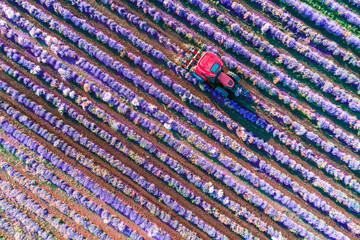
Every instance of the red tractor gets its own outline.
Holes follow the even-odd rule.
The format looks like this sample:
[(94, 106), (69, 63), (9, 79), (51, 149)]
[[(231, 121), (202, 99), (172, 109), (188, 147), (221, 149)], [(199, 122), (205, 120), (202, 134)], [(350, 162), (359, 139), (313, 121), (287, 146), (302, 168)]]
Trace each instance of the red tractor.
[(201, 84), (208, 81), (211, 86), (217, 91), (225, 97), (229, 96), (229, 92), (232, 92), (237, 97), (241, 94), (247, 92), (239, 83), (240, 79), (235, 73), (229, 71), (225, 74), (223, 71), (223, 63), (219, 56), (214, 53), (210, 52), (203, 52), (201, 55), (201, 50), (196, 50), (192, 48), (188, 48), (188, 51), (185, 59), (181, 59), (182, 63), (182, 67), (186, 70), (190, 72), (199, 82)]

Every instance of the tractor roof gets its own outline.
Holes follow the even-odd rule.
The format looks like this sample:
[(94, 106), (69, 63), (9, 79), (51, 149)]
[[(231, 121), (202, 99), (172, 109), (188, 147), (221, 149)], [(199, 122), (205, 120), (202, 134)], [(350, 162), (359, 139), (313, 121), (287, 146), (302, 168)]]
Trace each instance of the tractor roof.
[(214, 77), (219, 69), (223, 66), (223, 63), (221, 59), (215, 54), (211, 52), (205, 52), (198, 62), (197, 67), (199, 71), (203, 74), (210, 77)]

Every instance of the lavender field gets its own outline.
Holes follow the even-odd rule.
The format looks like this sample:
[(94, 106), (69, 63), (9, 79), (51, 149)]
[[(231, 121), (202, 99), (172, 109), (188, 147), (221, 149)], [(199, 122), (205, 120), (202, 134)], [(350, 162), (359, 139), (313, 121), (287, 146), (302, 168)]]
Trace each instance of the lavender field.
[(350, 240), (360, 239), (360, 4), (357, 0), (245, 0), (241, 1), (225, 0), (0, 0), (0, 239), (53, 239), (154, 240), (203, 239), (228, 240), (244, 239), (271, 240), (315, 239)]

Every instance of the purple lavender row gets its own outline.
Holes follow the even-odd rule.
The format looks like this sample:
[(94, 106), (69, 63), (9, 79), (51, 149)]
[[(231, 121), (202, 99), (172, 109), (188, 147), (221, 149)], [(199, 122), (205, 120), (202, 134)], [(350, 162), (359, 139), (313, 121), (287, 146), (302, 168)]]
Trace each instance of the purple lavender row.
[[(5, 149), (13, 154), (15, 158), (26, 164), (26, 171), (28, 171), (35, 176), (50, 182), (59, 188), (58, 184), (63, 182), (51, 171), (47, 169), (38, 161), (18, 149), (9, 142), (4, 139), (0, 138), (0, 145)], [(56, 208), (65, 215), (72, 219), (93, 234), (98, 237), (105, 240), (110, 240), (111, 238), (104, 232), (98, 227), (90, 222), (85, 218), (73, 210), (70, 210), (70, 207), (63, 203), (59, 200), (57, 200), (47, 193), (42, 190), (39, 196), (43, 198), (43, 200), (50, 204)], [(10, 127), (5, 124), (3, 126), (8, 134), (12, 134), (12, 137), (19, 141), (24, 138), (26, 138), (20, 131), (15, 129), (11, 132), (8, 131)], [(65, 184), (61, 184), (63, 191), (71, 197), (71, 193), (75, 191)], [(8, 164), (3, 162), (2, 165), (2, 169), (13, 174), (17, 170), (13, 170)], [(21, 182), (22, 180), (21, 174), (17, 174), (14, 179)], [(86, 208), (86, 202), (77, 200)], [(137, 236), (136, 231), (132, 231), (133, 236)], [(32, 182), (24, 188), (30, 188), (28, 187), (33, 184)], [(85, 197), (82, 199), (86, 199)]]
[(353, 47), (360, 51), (360, 39), (355, 35), (343, 30), (339, 24), (325, 16), (324, 15), (307, 4), (296, 0), (280, 0), (280, 2), (286, 5), (291, 8), (298, 13), (300, 17), (311, 21), (328, 32), (344, 41), (349, 45)]
[(0, 228), (4, 230), (3, 231), (7, 232), (9, 235), (14, 236), (15, 239), (30, 240), (30, 238), (28, 237), (23, 233), (17, 229), (12, 226), (12, 224), (3, 217), (0, 214)]
[[(330, 14), (331, 14), (331, 17), (340, 21), (343, 22), (346, 27), (347, 28), (354, 32), (354, 29), (356, 33), (356, 29), (360, 28), (360, 16), (346, 7), (336, 1), (332, 0), (329, 0), (324, 3), (323, 1), (310, 1), (310, 3), (323, 9), (323, 8), (328, 9)], [(334, 16), (337, 16), (335, 15), (342, 17), (342, 20), (341, 20)], [(346, 22), (349, 24), (351, 25), (347, 25)]]
[[(7, 182), (0, 177), (0, 188), (2, 192), (0, 194), (6, 198), (11, 200), (17, 203), (28, 211), (32, 212), (40, 218), (47, 222), (55, 228), (60, 233), (67, 237), (66, 238), (75, 240), (86, 239), (75, 230), (71, 227), (61, 221), (61, 219), (54, 217), (46, 208), (42, 208), (38, 202), (33, 200), (21, 191), (13, 187)], [(46, 193), (40, 188), (34, 184), (28, 179), (24, 178), (14, 169), (8, 169), (10, 170), (6, 173), (18, 182), (18, 184), (28, 188), (35, 194), (42, 198)], [(1, 162), (1, 166), (2, 170), (6, 170), (8, 165), (4, 162)], [(39, 231), (42, 228), (38, 227)]]
[[(134, 24), (140, 29), (145, 32), (165, 47), (179, 54), (182, 53), (182, 49), (174, 43), (168, 38), (164, 35), (159, 33), (153, 28), (149, 27), (146, 21), (141, 21), (139, 17), (131, 13), (128, 13), (124, 7), (116, 8), (116, 13), (120, 16), (128, 21), (133, 24)], [(80, 11), (89, 14), (89, 16), (114, 31), (118, 34), (120, 34), (125, 37), (130, 38), (133, 43), (135, 41), (137, 46), (141, 47), (142, 42), (137, 43), (141, 39), (134, 39), (132, 33), (128, 34), (127, 35), (128, 31), (118, 31), (119, 25), (113, 20), (108, 18), (104, 15), (98, 11), (85, 1), (81, 1), (67, 0), (69, 2), (74, 6), (77, 6)], [(46, 4), (46, 0), (41, 0), (40, 3)], [(112, 10), (115, 10), (112, 5), (110, 6)], [(57, 10), (61, 15), (61, 11)], [(118, 2), (116, 6), (120, 5)]]
[[(38, 236), (45, 240), (55, 240), (56, 238), (43, 229), (35, 222), (31, 219), (25, 214), (21, 211), (19, 210), (13, 205), (4, 199), (4, 198), (0, 197), (0, 208), (5, 214), (5, 215), (9, 216), (14, 219), (18, 222), (25, 226), (23, 229), (29, 231), (34, 234), (38, 234)], [(21, 203), (26, 208), (28, 207), (27, 203), (20, 202), (19, 204), (22, 206)], [(48, 220), (50, 221), (53, 219), (48, 216)], [(0, 184), (0, 188), (4, 187), (3, 186), (1, 182)]]
[[(288, 13), (280, 7), (276, 5), (269, 1), (257, 0), (249, 0), (258, 6), (266, 13), (279, 21), (286, 27), (296, 34), (299, 34), (309, 38), (312, 43), (318, 46), (334, 57), (338, 57), (343, 61), (349, 64), (355, 68), (360, 68), (360, 60), (352, 53), (342, 48), (335, 42), (328, 39), (320, 33), (308, 27), (303, 23), (299, 20), (294, 18)], [(339, 73), (341, 78), (346, 77), (341, 73)], [(350, 78), (346, 83), (351, 83)], [(340, 98), (341, 94), (337, 97)], [(339, 90), (334, 90), (337, 92)]]
[[(15, 239), (26, 240), (31, 240), (37, 233), (30, 231), (25, 226), (19, 219), (14, 217), (10, 215), (6, 215), (4, 211), (2, 210), (1, 209), (0, 222), (0, 228), (4, 231), (6, 232)], [(39, 232), (39, 236), (44, 234), (44, 240), (54, 240), (55, 238), (51, 235), (46, 235), (46, 232)], [(4, 149), (0, 149), (1, 153), (0, 154), (2, 156), (4, 156)], [(4, 236), (0, 236), (3, 237), (0, 239), (5, 240)]]
[[(39, 205), (38, 203), (27, 196), (17, 189), (13, 189), (9, 183), (2, 181), (2, 178), (0, 178), (0, 188), (1, 190), (0, 195), (4, 196), (9, 199), (16, 202), (22, 207), (24, 207), (27, 211), (31, 212), (44, 221), (48, 223), (58, 231), (59, 233), (68, 235), (68, 239), (86, 239), (82, 236), (78, 232), (61, 221), (61, 219), (57, 218)], [(23, 222), (27, 229), (33, 233), (36, 233), (40, 238), (43, 233), (46, 235), (46, 232), (40, 226), (25, 215), (19, 218), (26, 220)], [(31, 191), (39, 196), (44, 195), (40, 187), (30, 186)], [(16, 171), (11, 171), (12, 178), (17, 179), (20, 177), (16, 173)], [(25, 184), (29, 184), (31, 181), (27, 179), (21, 179)], [(0, 205), (3, 211), (6, 206), (1, 201)], [(3, 167), (3, 165), (0, 166)]]
[[(15, 229), (21, 229), (22, 233), (19, 232), (15, 233), (14, 239), (18, 239), (16, 238), (17, 236), (22, 240), (29, 240), (33, 239), (37, 235), (41, 237), (42, 239), (47, 240), (54, 240), (56, 239), (48, 229), (47, 233), (46, 231), (41, 229), (37, 232), (32, 230), (32, 222), (33, 220), (29, 218), (28, 217), (27, 215), (23, 215), (23, 217), (18, 217), (20, 216), (16, 214), (12, 215), (9, 215), (7, 211), (3, 211), (0, 206), (0, 211), (2, 211), (2, 215), (3, 215), (13, 224)], [(25, 224), (28, 224), (27, 219), (31, 220), (29, 226)], [(25, 233), (26, 235), (22, 234)], [(21, 238), (24, 237), (24, 239)], [(19, 210), (14, 210), (17, 211)]]
[[(106, 240), (111, 240), (111, 238), (104, 232), (75, 211), (73, 210), (67, 205), (61, 201), (56, 199), (50, 194), (44, 190), (39, 186), (28, 179), (9, 165), (8, 163), (0, 161), (0, 165), (2, 170), (3, 170), (15, 180), (18, 184), (31, 191), (34, 191), (35, 188), (37, 192), (40, 192), (39, 197), (48, 204), (52, 206), (62, 213), (70, 218), (93, 234), (101, 239)], [(31, 163), (26, 166), (29, 166), (26, 171), (32, 171), (32, 174), (37, 173), (37, 174), (42, 173), (41, 177), (49, 180), (51, 177), (52, 183), (54, 183), (60, 180), (55, 177), (53, 172), (50, 172), (40, 164), (32, 159), (30, 159)], [(0, 144), (7, 149), (11, 149), (14, 155), (19, 155), (23, 158), (22, 161), (26, 161), (28, 156), (22, 152), (17, 151), (15, 147), (5, 140), (0, 138)], [(75, 236), (76, 232), (74, 229), (69, 229), (69, 237)], [(19, 130), (13, 132), (13, 135), (21, 134)], [(46, 209), (37, 210), (46, 212)]]
[[(118, 42), (110, 38), (104, 33), (100, 31), (84, 20), (86, 19), (78, 18), (67, 9), (62, 6), (59, 2), (53, 1), (44, 0), (40, 0), (39, 3), (49, 9), (61, 15), (64, 19), (69, 20), (75, 25), (83, 30), (96, 37), (97, 40), (111, 48), (114, 43), (121, 45), (121, 50), (119, 50), (119, 53), (124, 53), (124, 47)], [(131, 41), (135, 46), (144, 51), (151, 56), (158, 60), (166, 62), (169, 61), (165, 58), (164, 54), (157, 50), (152, 46), (143, 41), (128, 30), (124, 28), (112, 20), (103, 15), (94, 14), (95, 12), (93, 8), (89, 5), (82, 5), (82, 10), (86, 12), (92, 13), (91, 17), (95, 18), (107, 27), (112, 30)], [(93, 56), (100, 53), (98, 53), (100, 50), (95, 48), (89, 52)], [(152, 30), (149, 32), (153, 38), (158, 38), (156, 31)], [(15, 2), (20, 5), (20, 1), (26, 3), (26, 1), (19, 0)], [(106, 53), (102, 53), (103, 56)]]

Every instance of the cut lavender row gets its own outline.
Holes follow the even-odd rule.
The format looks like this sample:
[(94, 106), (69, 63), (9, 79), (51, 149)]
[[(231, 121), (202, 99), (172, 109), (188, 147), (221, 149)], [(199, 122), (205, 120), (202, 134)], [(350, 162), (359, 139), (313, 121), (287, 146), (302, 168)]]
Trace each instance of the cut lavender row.
[(356, 6), (358, 9), (360, 6), (360, 2), (357, 0), (347, 0), (350, 4)]

